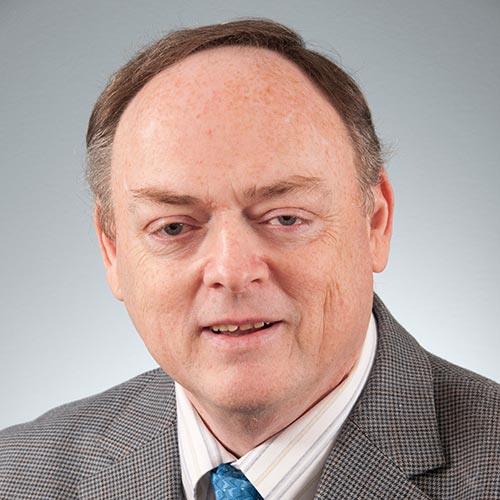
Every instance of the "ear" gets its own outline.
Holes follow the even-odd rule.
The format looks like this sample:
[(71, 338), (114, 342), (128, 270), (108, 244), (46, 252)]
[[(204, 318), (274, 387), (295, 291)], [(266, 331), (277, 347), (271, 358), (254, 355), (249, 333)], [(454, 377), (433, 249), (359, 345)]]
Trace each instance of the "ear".
[(119, 300), (123, 302), (123, 298), (119, 282), (119, 278), (117, 266), (116, 249), (116, 242), (106, 235), (101, 225), (99, 213), (99, 208), (96, 204), (94, 211), (94, 223), (97, 234), (103, 260), (106, 271), (108, 283), (114, 296)]
[(373, 211), (370, 217), (370, 245), (372, 257), (372, 268), (373, 272), (382, 272), (387, 264), (392, 233), (392, 223), (394, 203), (393, 191), (385, 170), (384, 169), (381, 175), (380, 183), (372, 188), (374, 203)]

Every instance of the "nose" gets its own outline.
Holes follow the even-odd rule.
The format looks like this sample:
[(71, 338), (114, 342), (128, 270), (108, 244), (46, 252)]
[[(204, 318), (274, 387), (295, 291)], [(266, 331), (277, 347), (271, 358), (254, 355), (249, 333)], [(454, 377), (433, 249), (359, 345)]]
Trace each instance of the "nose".
[(213, 228), (211, 233), (207, 239), (206, 258), (203, 274), (203, 281), (206, 286), (212, 288), (223, 288), (233, 293), (242, 293), (252, 285), (264, 282), (269, 276), (269, 269), (262, 248), (262, 243), (245, 222), (237, 223), (226, 221)]

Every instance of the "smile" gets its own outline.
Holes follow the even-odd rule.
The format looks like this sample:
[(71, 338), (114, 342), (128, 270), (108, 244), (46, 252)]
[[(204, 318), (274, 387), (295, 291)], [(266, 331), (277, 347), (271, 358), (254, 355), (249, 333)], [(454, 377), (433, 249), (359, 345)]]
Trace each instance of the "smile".
[(214, 333), (219, 334), (221, 333), (238, 335), (252, 333), (259, 330), (262, 330), (271, 326), (275, 323), (271, 322), (258, 322), (256, 323), (251, 323), (238, 325), (234, 324), (226, 324), (214, 325), (207, 327)]

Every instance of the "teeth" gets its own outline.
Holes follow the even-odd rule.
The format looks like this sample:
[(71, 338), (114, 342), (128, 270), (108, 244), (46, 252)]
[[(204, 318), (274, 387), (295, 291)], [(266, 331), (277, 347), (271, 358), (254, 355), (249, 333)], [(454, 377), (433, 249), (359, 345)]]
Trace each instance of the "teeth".
[(245, 325), (240, 325), (239, 329), (242, 331), (250, 330), (250, 329), (254, 328), (254, 325), (252, 324), (243, 324)]
[(232, 333), (238, 330), (242, 331), (246, 331), (252, 329), (259, 329), (265, 326), (268, 326), (272, 324), (271, 322), (258, 322), (253, 324), (233, 325), (228, 324), (224, 325), (214, 325), (209, 328), (215, 333), (228, 332)]

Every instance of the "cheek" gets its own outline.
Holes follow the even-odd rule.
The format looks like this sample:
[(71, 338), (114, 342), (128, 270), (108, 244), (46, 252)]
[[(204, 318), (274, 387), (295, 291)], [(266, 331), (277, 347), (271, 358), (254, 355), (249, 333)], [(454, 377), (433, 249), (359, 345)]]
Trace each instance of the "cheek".
[[(360, 326), (364, 324), (371, 308), (373, 293), (373, 285), (368, 240), (361, 226), (357, 234), (352, 231), (343, 238), (329, 239), (308, 252), (308, 257), (302, 260), (302, 270), (295, 275), (295, 285), (300, 284), (295, 297), (299, 297), (307, 323), (315, 326), (320, 337), (319, 342), (326, 345), (343, 343), (344, 332), (357, 332)], [(309, 264), (304, 268), (304, 262)]]
[(176, 298), (175, 289), (180, 281), (176, 278), (182, 274), (177, 272), (174, 265), (162, 256), (151, 255), (140, 243), (130, 244), (126, 243), (121, 247), (122, 251), (117, 253), (120, 284), (127, 301), (143, 305), (144, 309), (155, 308), (157, 302), (164, 302), (166, 298)]
[(125, 305), (133, 323), (147, 347), (155, 358), (166, 355), (170, 350), (175, 351), (179, 349), (179, 341), (184, 337), (184, 331), (187, 327), (187, 310), (189, 303), (189, 290), (182, 283), (182, 274), (176, 272), (172, 266), (158, 258), (149, 256), (136, 247), (122, 254), (127, 256), (119, 262), (120, 281)]
[(323, 295), (327, 283), (335, 278), (336, 268), (336, 252), (333, 247), (316, 241), (292, 250), (288, 249), (274, 256), (271, 263), (271, 274), (280, 288), (285, 291), (287, 295), (301, 303), (316, 303), (319, 296)]

